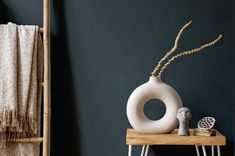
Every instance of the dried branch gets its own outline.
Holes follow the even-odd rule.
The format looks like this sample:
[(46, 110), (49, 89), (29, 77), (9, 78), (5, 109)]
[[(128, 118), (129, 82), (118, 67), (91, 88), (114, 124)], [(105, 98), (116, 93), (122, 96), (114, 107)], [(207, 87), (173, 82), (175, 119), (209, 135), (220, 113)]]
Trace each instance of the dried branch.
[(173, 48), (168, 52), (167, 53), (158, 63), (156, 67), (154, 69), (151, 74), (152, 76), (156, 76), (157, 74), (157, 72), (161, 66), (162, 63), (175, 51), (178, 47), (178, 43), (181, 36), (183, 32), (192, 22), (193, 21), (190, 21), (182, 27), (177, 35), (176, 40), (175, 38), (175, 42)]
[(191, 55), (195, 53), (197, 53), (208, 47), (212, 46), (218, 42), (222, 37), (222, 35), (220, 35), (213, 41), (212, 41), (209, 43), (202, 45), (201, 47), (186, 51), (185, 51), (174, 56), (170, 59), (168, 61), (161, 69), (158, 75), (158, 77), (161, 77), (163, 72), (164, 72), (164, 70), (168, 67), (170, 63), (172, 63), (175, 59), (180, 58), (187, 55)]

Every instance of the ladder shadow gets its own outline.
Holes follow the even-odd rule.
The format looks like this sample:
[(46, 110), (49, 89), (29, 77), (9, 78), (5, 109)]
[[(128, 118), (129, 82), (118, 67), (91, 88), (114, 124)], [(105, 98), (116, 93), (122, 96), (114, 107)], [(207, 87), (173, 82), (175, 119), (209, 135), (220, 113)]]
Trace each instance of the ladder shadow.
[(59, 1), (53, 0), (54, 13), (55, 17), (56, 28), (58, 32), (56, 35), (52, 35), (52, 81), (52, 138), (51, 142), (52, 150), (52, 155), (57, 156), (59, 155), (64, 156), (68, 155), (71, 156), (77, 156), (81, 155), (81, 152), (79, 138), (79, 133), (78, 118), (76, 110), (76, 104), (74, 92), (74, 87), (70, 61), (68, 48), (67, 41), (66, 23), (64, 11), (64, 0)]
[(6, 20), (10, 19), (11, 13), (8, 8), (4, 3), (2, 0), (0, 0), (0, 23), (3, 24), (4, 24), (9, 21)]

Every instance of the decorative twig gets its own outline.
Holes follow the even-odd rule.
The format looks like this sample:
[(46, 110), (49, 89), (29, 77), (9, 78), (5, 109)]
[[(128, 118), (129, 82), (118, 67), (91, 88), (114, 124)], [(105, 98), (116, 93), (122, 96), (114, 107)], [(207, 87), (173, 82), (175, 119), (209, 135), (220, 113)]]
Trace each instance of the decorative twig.
[(175, 59), (180, 58), (184, 56), (189, 55), (196, 53), (197, 53), (208, 47), (212, 46), (218, 42), (222, 37), (222, 35), (220, 35), (213, 41), (212, 41), (209, 43), (202, 45), (201, 47), (186, 51), (185, 51), (174, 56), (170, 59), (169, 59), (167, 63), (165, 64), (164, 65), (161, 69), (158, 75), (158, 77), (161, 77), (163, 72), (164, 72), (164, 70), (168, 67), (170, 63), (172, 63)]
[(178, 43), (181, 36), (183, 32), (192, 22), (193, 21), (190, 21), (182, 27), (179, 32), (175, 40), (175, 42), (173, 48), (168, 52), (167, 53), (158, 63), (154, 70), (152, 71), (151, 75), (153, 76), (157, 76), (157, 73), (159, 69), (160, 68), (162, 63), (178, 48)]

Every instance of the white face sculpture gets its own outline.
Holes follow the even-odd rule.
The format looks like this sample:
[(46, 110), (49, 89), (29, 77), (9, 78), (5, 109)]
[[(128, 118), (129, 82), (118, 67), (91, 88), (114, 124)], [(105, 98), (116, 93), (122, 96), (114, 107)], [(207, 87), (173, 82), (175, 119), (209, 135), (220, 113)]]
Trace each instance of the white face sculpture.
[(184, 123), (190, 120), (191, 118), (191, 112), (189, 108), (185, 107), (182, 107), (178, 110), (177, 117), (179, 121), (179, 122)]

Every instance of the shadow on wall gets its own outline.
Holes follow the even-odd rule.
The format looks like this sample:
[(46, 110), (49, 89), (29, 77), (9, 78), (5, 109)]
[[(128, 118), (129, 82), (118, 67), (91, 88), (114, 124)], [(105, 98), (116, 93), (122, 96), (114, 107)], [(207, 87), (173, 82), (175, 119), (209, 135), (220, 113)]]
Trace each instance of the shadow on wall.
[(76, 114), (75, 103), (75, 99), (73, 91), (73, 82), (69, 57), (69, 54), (67, 46), (66, 25), (65, 21), (64, 8), (64, 1), (58, 1), (54, 0), (53, 3), (55, 18), (56, 27), (58, 31), (58, 35), (53, 35), (52, 38), (52, 150), (52, 155), (55, 156), (61, 155), (62, 156), (76, 156), (81, 155), (79, 140), (79, 128), (77, 124), (78, 119)]
[(5, 24), (9, 18), (10, 17), (9, 12), (7, 6), (2, 2), (4, 1), (0, 0), (0, 22), (1, 24)]

